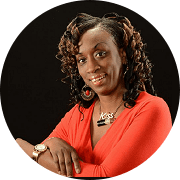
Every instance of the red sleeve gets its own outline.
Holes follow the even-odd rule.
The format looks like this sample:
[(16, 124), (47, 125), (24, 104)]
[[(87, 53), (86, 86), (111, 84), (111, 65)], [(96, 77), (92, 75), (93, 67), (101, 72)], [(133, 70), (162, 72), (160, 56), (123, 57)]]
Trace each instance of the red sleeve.
[(74, 171), (74, 177), (111, 177), (119, 175), (128, 171), (134, 168), (142, 163), (146, 160), (158, 149), (165, 139), (170, 131), (172, 124), (169, 109), (167, 105), (162, 98), (153, 98), (156, 99), (143, 105), (136, 114), (136, 115), (133, 121), (122, 138), (113, 149), (106, 158), (102, 164), (98, 165), (91, 164), (80, 162), (82, 170), (80, 174), (76, 174)]
[(41, 143), (43, 143), (48, 139), (52, 137), (57, 137), (62, 139), (66, 141), (66, 142), (70, 144), (68, 137), (68, 133), (69, 135), (68, 131), (69, 123), (71, 119), (74, 112), (78, 105), (75, 105), (70, 111), (65, 114), (64, 118), (62, 118), (60, 122), (55, 128), (51, 134)]

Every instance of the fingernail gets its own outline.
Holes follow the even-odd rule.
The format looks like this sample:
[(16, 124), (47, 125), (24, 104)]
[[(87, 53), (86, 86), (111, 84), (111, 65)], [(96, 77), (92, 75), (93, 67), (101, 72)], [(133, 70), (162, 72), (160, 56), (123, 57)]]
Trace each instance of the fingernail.
[(76, 169), (76, 173), (79, 174), (80, 173), (80, 169)]

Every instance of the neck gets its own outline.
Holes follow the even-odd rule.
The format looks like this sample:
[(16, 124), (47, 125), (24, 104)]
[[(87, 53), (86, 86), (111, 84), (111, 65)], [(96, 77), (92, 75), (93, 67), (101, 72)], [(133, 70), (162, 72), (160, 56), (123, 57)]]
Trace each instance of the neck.
[(118, 93), (117, 91), (113, 93), (110, 94), (112, 95), (109, 95), (99, 96), (99, 99), (101, 108), (101, 112), (109, 112), (113, 113), (115, 111), (122, 101), (124, 92), (127, 90), (125, 89), (121, 89)]

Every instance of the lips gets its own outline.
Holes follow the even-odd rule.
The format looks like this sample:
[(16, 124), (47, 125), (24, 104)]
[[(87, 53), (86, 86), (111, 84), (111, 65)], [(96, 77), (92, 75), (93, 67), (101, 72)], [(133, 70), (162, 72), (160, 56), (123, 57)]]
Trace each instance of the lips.
[(90, 79), (91, 82), (94, 83), (100, 82), (104, 77), (105, 79), (106, 74), (99, 74), (101, 75), (92, 76)]

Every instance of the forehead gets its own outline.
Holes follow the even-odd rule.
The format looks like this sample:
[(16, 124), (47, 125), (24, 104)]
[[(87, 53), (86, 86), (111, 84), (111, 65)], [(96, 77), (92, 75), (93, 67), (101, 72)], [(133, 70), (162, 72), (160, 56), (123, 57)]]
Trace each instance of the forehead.
[(97, 44), (101, 43), (99, 44), (109, 45), (109, 46), (113, 44), (114, 44), (113, 41), (114, 39), (111, 34), (110, 34), (106, 31), (104, 30), (100, 27), (96, 27), (87, 31), (82, 35), (78, 44), (79, 48), (79, 52), (84, 51), (82, 50), (87, 50), (87, 48), (94, 48)]

